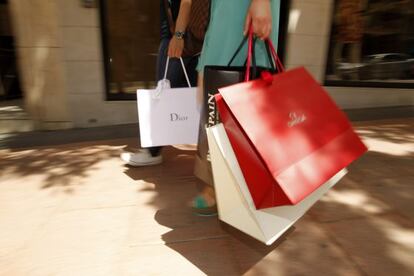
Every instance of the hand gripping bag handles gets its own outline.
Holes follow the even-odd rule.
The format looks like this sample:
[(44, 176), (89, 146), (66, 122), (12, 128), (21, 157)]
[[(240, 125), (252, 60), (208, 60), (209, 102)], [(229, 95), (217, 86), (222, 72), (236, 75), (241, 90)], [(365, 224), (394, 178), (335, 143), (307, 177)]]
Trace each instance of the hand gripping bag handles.
[(189, 88), (170, 88), (170, 83), (166, 78), (169, 65), (169, 59), (168, 57), (163, 80), (159, 81), (156, 89), (137, 89), (137, 95), (138, 115), (139, 121), (141, 146), (146, 147), (181, 144), (197, 144), (200, 113), (200, 109), (197, 104), (197, 88), (191, 86), (182, 58), (180, 60)]
[[(206, 101), (204, 108), (205, 112), (202, 116), (206, 116), (205, 120), (205, 124), (210, 127), (216, 124), (220, 121), (216, 108), (214, 95), (218, 93), (219, 88), (235, 84), (241, 82), (245, 79), (247, 59), (244, 66), (233, 66), (232, 64), (248, 40), (247, 35), (242, 41), (226, 66), (208, 65), (204, 67), (204, 90)], [(257, 67), (255, 63), (255, 53), (254, 49), (255, 43), (255, 39), (251, 45), (252, 51), (251, 62), (253, 66), (252, 70), (248, 72), (251, 79), (259, 78), (262, 71), (269, 71), (274, 73), (276, 70), (273, 63), (270, 63), (270, 68)], [(270, 48), (266, 48), (269, 60), (271, 60)]]
[(249, 71), (252, 60), (252, 51), (253, 35), (250, 30), (249, 37), (248, 55), (245, 78), (245, 82), (219, 89), (220, 93), (215, 96), (219, 114), (256, 208), (259, 209), (277, 206), (298, 204), (322, 185), (368, 150), (356, 134), (345, 115), (336, 105), (325, 91), (304, 68), (297, 68), (289, 71), (285, 71), (270, 40), (266, 41), (279, 70), (279, 74), (262, 73), (262, 78), (249, 81), (250, 75)]
[[(241, 42), (230, 60), (226, 66), (209, 65), (205, 66), (203, 75), (204, 81), (204, 86), (203, 88), (205, 101), (202, 107), (200, 122), (203, 127), (210, 127), (220, 122), (216, 106), (215, 94), (217, 94), (219, 88), (242, 82), (245, 78), (246, 66), (236, 66), (232, 65), (234, 60), (240, 53), (243, 47), (249, 39), (246, 36)], [(209, 151), (207, 137), (205, 132), (200, 132), (199, 137), (197, 154), (199, 159), (205, 162), (209, 159)], [(253, 52), (251, 61), (253, 65), (251, 76), (254, 79), (260, 77), (261, 71), (268, 71), (275, 72), (274, 64), (270, 64), (271, 68), (256, 67), (255, 64), (254, 51)], [(269, 60), (271, 59), (270, 49), (268, 52)], [(254, 49), (254, 42), (252, 48)]]

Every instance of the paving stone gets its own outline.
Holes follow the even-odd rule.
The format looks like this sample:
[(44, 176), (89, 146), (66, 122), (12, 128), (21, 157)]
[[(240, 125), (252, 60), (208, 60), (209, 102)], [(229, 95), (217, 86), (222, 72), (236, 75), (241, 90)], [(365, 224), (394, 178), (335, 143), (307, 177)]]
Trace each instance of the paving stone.
[(214, 218), (205, 218), (194, 216), (186, 205), (198, 191), (198, 183), (193, 174), (195, 146), (164, 147), (164, 161), (162, 165), (140, 168), (125, 166), (119, 158), (121, 151), (137, 144), (136, 138), (94, 141), (65, 145), (36, 147), (28, 149), (0, 149), (0, 275), (213, 275), (373, 275), (413, 275), (414, 237), (413, 189), (414, 177), (413, 164), (414, 119), (367, 122), (354, 125), (370, 148), (370, 152), (349, 167), (349, 173), (310, 210), (286, 235), (271, 246), (266, 246)]
[(386, 215), (372, 216), (368, 218), (362, 218), (351, 220), (344, 220), (331, 223), (326, 223), (322, 226), (326, 228), (339, 245), (346, 251), (348, 256), (364, 271), (366, 275), (374, 275), (379, 276), (384, 275), (413, 275), (414, 269), (414, 264), (411, 259), (414, 255), (414, 224), (409, 220), (395, 213), (390, 213)]

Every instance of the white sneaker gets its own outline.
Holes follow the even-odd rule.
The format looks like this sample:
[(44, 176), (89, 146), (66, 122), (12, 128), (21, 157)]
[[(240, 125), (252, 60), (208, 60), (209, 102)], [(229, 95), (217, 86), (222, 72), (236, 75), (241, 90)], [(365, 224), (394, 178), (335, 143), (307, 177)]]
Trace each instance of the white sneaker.
[(142, 166), (147, 166), (156, 165), (162, 163), (162, 156), (160, 155), (156, 156), (152, 156), (149, 150), (147, 149), (141, 149), (137, 152), (125, 152), (121, 154), (121, 158), (126, 164), (137, 167)]

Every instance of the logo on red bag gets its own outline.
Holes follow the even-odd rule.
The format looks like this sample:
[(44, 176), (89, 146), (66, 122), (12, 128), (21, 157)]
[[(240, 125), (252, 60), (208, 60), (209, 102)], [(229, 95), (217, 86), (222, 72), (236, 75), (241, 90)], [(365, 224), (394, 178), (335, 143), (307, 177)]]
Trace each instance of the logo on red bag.
[(288, 127), (293, 127), (304, 122), (307, 119), (305, 115), (303, 114), (298, 115), (296, 112), (291, 112), (290, 111), (289, 116), (291, 120), (288, 123)]

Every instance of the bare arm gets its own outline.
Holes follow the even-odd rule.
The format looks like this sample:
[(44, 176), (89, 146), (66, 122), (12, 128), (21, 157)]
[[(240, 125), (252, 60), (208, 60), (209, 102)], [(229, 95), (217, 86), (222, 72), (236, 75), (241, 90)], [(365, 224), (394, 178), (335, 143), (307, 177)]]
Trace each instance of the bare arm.
[[(185, 32), (186, 29), (189, 22), (190, 17), (191, 7), (192, 0), (181, 0), (181, 2), (179, 12), (175, 26), (175, 32)], [(181, 57), (184, 47), (184, 39), (180, 39), (173, 35), (170, 42), (168, 52), (168, 56), (171, 57)]]

